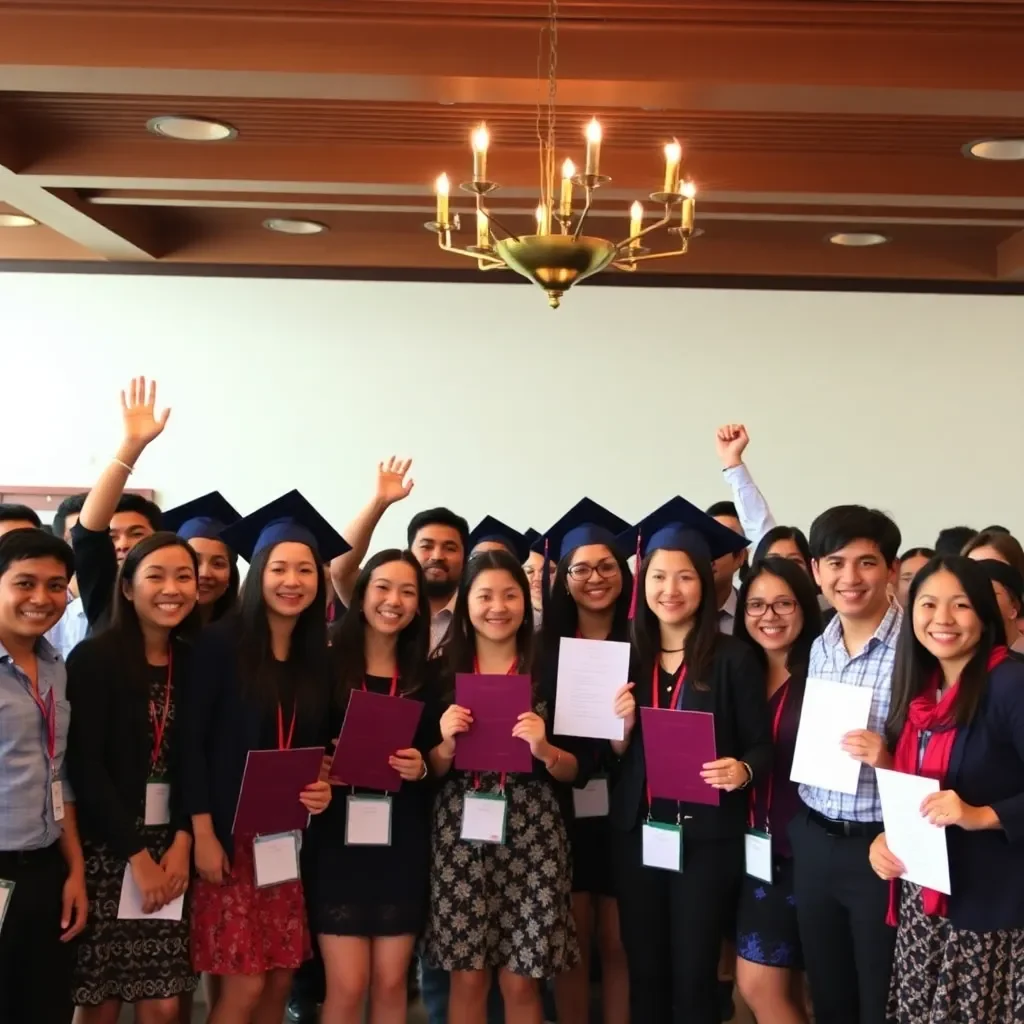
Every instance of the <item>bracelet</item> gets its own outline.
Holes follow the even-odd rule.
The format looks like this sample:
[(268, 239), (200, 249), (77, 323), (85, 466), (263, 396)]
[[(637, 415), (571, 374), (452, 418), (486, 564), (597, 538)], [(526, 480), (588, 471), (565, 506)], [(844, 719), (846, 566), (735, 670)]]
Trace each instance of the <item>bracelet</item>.
[(751, 767), (745, 762), (740, 761), (740, 764), (745, 770), (747, 774), (747, 779), (737, 788), (742, 790), (748, 787), (752, 781), (753, 777), (753, 773)]
[(550, 773), (556, 767), (560, 760), (562, 752), (560, 748), (556, 748), (556, 756), (553, 761), (549, 764), (545, 762), (545, 769)]
[(131, 465), (116, 457), (115, 456), (112, 460), (113, 463), (119, 466), (125, 470), (130, 475), (133, 473), (134, 467)]
[(428, 773), (428, 769), (427, 764), (425, 758), (422, 767), (422, 772), (417, 781), (422, 781), (427, 778)]

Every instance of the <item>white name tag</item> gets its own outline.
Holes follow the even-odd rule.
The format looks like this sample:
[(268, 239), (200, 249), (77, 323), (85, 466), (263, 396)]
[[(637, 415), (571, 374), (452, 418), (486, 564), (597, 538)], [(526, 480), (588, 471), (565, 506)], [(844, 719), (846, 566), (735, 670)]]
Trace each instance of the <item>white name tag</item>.
[(682, 872), (682, 828), (678, 825), (655, 822), (645, 822), (642, 827), (643, 866), (678, 872)]
[(293, 831), (256, 837), (253, 844), (254, 871), (256, 888), (263, 888), (298, 880), (300, 876), (299, 863), (300, 833)]
[(53, 779), (51, 783), (51, 792), (54, 821), (61, 822), (65, 816), (65, 810), (62, 781), (59, 779)]
[(13, 892), (16, 884), (12, 881), (0, 879), (0, 931), (2, 931), (4, 921)]
[(502, 794), (492, 793), (467, 793), (464, 798), (464, 808), (460, 838), (464, 840), (503, 844), (505, 839), (507, 804), (506, 798)]
[(609, 813), (609, 799), (608, 780), (602, 777), (591, 779), (583, 789), (573, 789), (573, 800), (575, 816), (579, 819), (588, 818), (607, 817)]
[(348, 795), (346, 807), (347, 812), (345, 841), (347, 845), (366, 845), (389, 846), (391, 842), (392, 800), (387, 796), (353, 795)]
[(773, 870), (772, 843), (770, 835), (763, 831), (751, 829), (745, 833), (745, 850), (746, 874), (768, 883), (773, 883)]
[(161, 782), (149, 781), (146, 788), (144, 825), (149, 826), (162, 826), (170, 823), (170, 784)]

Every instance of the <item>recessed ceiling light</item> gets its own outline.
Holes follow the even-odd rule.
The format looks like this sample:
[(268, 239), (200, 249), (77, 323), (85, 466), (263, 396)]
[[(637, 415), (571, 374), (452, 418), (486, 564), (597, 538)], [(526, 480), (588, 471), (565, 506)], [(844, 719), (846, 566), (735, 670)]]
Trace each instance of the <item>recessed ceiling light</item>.
[(309, 235), (322, 233), (328, 230), (328, 226), (320, 222), (309, 220), (285, 218), (270, 218), (263, 221), (263, 227), (269, 230), (281, 233), (296, 235)]
[(836, 245), (850, 247), (867, 247), (884, 244), (890, 241), (888, 237), (879, 233), (863, 232), (838, 232), (829, 236), (828, 241)]
[(0, 227), (15, 228), (38, 226), (38, 222), (34, 219), (26, 215), (5, 213), (0, 213)]
[(158, 136), (186, 141), (209, 142), (223, 141), (235, 138), (239, 134), (235, 128), (225, 123), (203, 118), (184, 116), (158, 116), (147, 121), (147, 129)]
[(1024, 160), (1024, 139), (993, 139), (979, 140), (968, 144), (964, 149), (965, 154), (976, 159), (995, 161), (1019, 161)]

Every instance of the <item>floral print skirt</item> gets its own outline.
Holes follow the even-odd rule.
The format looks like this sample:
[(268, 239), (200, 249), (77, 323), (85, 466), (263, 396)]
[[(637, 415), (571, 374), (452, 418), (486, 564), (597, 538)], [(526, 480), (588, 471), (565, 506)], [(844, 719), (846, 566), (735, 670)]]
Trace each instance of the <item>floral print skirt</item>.
[(901, 884), (900, 913), (888, 1010), (888, 1020), (894, 1024), (1024, 1024), (1024, 930), (1009, 930), (978, 933), (954, 928), (947, 918), (926, 915), (923, 911), (920, 886), (905, 882)]

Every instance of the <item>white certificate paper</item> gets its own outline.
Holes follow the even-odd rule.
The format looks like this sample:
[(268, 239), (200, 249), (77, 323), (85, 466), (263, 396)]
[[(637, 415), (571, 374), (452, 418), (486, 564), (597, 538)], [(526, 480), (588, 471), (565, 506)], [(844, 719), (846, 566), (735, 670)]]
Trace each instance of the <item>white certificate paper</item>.
[(558, 735), (622, 741), (624, 737), (624, 723), (614, 712), (615, 695), (628, 680), (630, 649), (629, 643), (564, 637), (560, 641), (553, 734)]
[(866, 728), (870, 714), (873, 692), (871, 687), (862, 687), (809, 678), (806, 685), (791, 771), (791, 780), (814, 787), (854, 795), (857, 790), (861, 764), (842, 749), (841, 742), (847, 732)]
[(906, 880), (949, 895), (951, 891), (945, 827), (933, 825), (921, 814), (920, 807), (925, 797), (940, 790), (939, 781), (929, 778), (878, 768), (876, 773), (887, 845), (891, 853), (903, 863), (906, 870), (901, 877)]
[(130, 865), (126, 865), (119, 902), (118, 920), (158, 920), (181, 921), (183, 912), (184, 896), (179, 897), (155, 912), (147, 914), (143, 909), (144, 904), (143, 895), (135, 882)]

